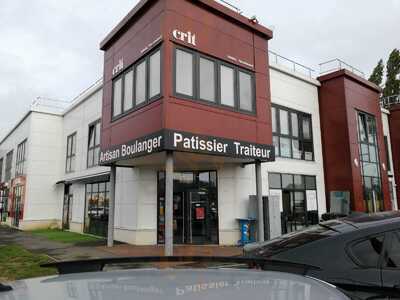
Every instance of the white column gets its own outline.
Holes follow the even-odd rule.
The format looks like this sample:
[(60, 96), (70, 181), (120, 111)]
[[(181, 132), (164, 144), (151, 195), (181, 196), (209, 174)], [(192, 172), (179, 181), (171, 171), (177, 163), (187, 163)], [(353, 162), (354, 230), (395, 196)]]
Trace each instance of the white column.
[(173, 151), (166, 151), (165, 178), (165, 235), (165, 253), (164, 251), (165, 256), (173, 256), (173, 168), (174, 170)]
[(261, 167), (261, 163), (260, 161), (256, 161), (255, 165), (256, 179), (256, 194), (258, 206), (258, 218), (257, 222), (258, 226), (258, 241), (264, 241), (264, 218), (263, 209), (262, 188), (262, 180)]
[(114, 241), (114, 227), (115, 205), (115, 196), (116, 174), (116, 167), (113, 163), (113, 165), (111, 165), (110, 173), (110, 177), (109, 206), (108, 227), (107, 243), (107, 247), (113, 247)]

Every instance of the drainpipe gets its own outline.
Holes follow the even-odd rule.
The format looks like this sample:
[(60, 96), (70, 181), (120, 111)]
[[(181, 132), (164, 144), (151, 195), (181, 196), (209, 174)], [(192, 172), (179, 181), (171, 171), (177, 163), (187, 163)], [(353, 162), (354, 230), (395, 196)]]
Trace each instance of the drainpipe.
[(263, 209), (262, 188), (262, 180), (261, 163), (258, 159), (255, 163), (256, 181), (256, 194), (258, 206), (258, 223), (257, 221), (258, 227), (258, 241), (264, 241), (264, 218)]
[(109, 210), (108, 225), (107, 246), (108, 247), (113, 247), (114, 241), (114, 226), (115, 206), (115, 195), (116, 175), (116, 167), (114, 163), (112, 166), (111, 164), (110, 175), (110, 184), (109, 205)]

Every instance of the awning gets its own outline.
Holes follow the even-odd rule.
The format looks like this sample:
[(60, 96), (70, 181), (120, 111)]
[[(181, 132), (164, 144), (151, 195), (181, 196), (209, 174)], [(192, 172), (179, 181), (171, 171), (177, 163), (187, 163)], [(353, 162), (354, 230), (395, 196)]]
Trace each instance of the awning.
[(80, 183), (85, 184), (99, 182), (105, 182), (110, 180), (110, 173), (108, 172), (104, 172), (102, 173), (92, 174), (90, 175), (78, 177), (57, 181), (56, 184), (67, 184)]

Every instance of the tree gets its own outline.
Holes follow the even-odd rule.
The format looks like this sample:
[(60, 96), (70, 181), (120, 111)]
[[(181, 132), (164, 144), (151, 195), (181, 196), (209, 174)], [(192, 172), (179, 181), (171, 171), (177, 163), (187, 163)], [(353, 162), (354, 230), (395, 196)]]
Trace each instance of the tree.
[(379, 86), (382, 84), (383, 74), (384, 66), (383, 61), (381, 58), (378, 63), (373, 70), (372, 74), (371, 75), (368, 80), (373, 83), (374, 83)]
[(391, 53), (387, 62), (386, 67), (386, 82), (385, 87), (383, 91), (383, 94), (385, 97), (400, 94), (400, 79), (397, 79), (398, 75), (400, 72), (400, 52), (398, 49), (394, 49)]

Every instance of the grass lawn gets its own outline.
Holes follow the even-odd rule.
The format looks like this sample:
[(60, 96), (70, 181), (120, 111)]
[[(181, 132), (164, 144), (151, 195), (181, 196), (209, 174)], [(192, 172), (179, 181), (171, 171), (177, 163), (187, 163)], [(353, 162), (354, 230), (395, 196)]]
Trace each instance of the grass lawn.
[(90, 242), (99, 241), (101, 238), (96, 237), (88, 235), (81, 234), (67, 231), (63, 231), (58, 229), (39, 229), (41, 230), (37, 230), (29, 231), (33, 234), (39, 236), (44, 237), (50, 240), (59, 242), (75, 244), (75, 243)]
[(28, 251), (22, 247), (17, 245), (8, 245), (4, 246), (0, 246), (0, 282), (17, 280), (20, 279), (52, 275), (57, 274), (56, 269), (48, 268), (41, 268), (40, 264), (51, 262), (50, 258), (45, 255), (32, 253)]

